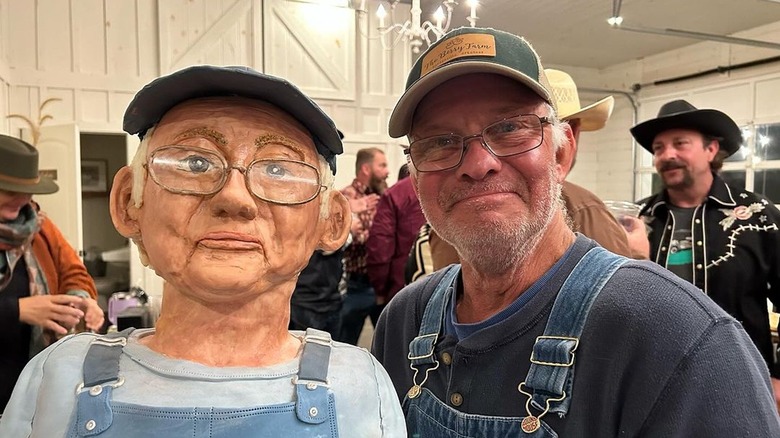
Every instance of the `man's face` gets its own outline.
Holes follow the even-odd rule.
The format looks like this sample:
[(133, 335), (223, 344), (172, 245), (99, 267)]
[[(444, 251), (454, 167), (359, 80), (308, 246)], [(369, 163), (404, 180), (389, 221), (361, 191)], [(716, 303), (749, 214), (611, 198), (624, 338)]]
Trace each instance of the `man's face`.
[(657, 134), (652, 145), (654, 162), (655, 167), (665, 187), (672, 189), (683, 189), (691, 187), (697, 179), (710, 173), (710, 163), (719, 149), (717, 143), (704, 145), (702, 134), (697, 131), (682, 129), (672, 129)]
[[(544, 138), (541, 146), (523, 154), (498, 159), (482, 145), (479, 139), (470, 140), (461, 163), (456, 169), (412, 174), (422, 207), (427, 219), (440, 236), (455, 246), (463, 258), (483, 272), (503, 272), (515, 262), (513, 255), (532, 249), (551, 220), (558, 206), (559, 182), (563, 179), (562, 171), (556, 167), (556, 157), (551, 141), (551, 128), (543, 124)], [(416, 110), (410, 135), (412, 141), (437, 135), (453, 133), (465, 136), (481, 133), (486, 126), (508, 117), (524, 114), (547, 116), (541, 98), (515, 81), (502, 76), (487, 74), (471, 74), (449, 80), (426, 95)]]
[(32, 197), (30, 194), (0, 190), (0, 222), (9, 222), (14, 220), (19, 216), (21, 209), (31, 201)]
[[(321, 195), (310, 202), (300, 205), (278, 205), (255, 198), (246, 186), (244, 176), (238, 169), (231, 169), (224, 187), (212, 196), (175, 194), (160, 186), (147, 176), (144, 191), (144, 202), (138, 214), (138, 224), (142, 241), (150, 262), (160, 276), (179, 290), (207, 302), (216, 302), (252, 294), (283, 283), (294, 282), (297, 274), (306, 264), (317, 244), (322, 231), (319, 219)], [(318, 167), (317, 153), (308, 131), (289, 115), (272, 105), (244, 98), (226, 97), (189, 100), (168, 111), (157, 126), (149, 145), (149, 154), (162, 147), (172, 145), (201, 148), (222, 155), (230, 165), (244, 168), (257, 159), (279, 158), (302, 161)]]
[(371, 164), (369, 186), (373, 193), (383, 193), (387, 186), (386, 180), (389, 174), (388, 166), (386, 157), (384, 153), (377, 152), (374, 156), (373, 161)]

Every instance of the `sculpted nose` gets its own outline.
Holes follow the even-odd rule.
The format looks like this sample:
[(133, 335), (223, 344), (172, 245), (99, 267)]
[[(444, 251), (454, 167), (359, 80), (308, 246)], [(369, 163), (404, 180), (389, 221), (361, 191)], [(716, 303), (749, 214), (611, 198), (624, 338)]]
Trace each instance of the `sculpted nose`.
[(257, 200), (251, 193), (246, 185), (243, 174), (237, 169), (233, 168), (228, 174), (228, 178), (223, 188), (212, 197), (211, 204), (212, 213), (219, 217), (226, 217), (237, 218), (245, 220), (251, 220), (257, 217), (258, 211)]

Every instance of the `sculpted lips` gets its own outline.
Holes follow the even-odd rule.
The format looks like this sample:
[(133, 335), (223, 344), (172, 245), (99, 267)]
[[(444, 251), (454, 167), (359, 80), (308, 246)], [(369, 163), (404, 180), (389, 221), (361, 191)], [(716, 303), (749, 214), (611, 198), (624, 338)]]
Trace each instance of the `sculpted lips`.
[(262, 249), (259, 239), (250, 234), (231, 232), (213, 232), (203, 236), (198, 241), (198, 245), (209, 249), (235, 251), (250, 251)]

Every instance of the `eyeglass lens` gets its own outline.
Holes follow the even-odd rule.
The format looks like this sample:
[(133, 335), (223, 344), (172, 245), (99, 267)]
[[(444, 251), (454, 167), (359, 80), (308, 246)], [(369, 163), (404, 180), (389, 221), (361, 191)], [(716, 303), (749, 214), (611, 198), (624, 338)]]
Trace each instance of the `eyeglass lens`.
[(542, 121), (539, 116), (531, 114), (511, 117), (492, 124), (483, 129), (480, 135), (466, 137), (455, 134), (449, 134), (430, 137), (414, 141), (410, 144), (409, 153), (413, 163), (418, 170), (423, 172), (430, 171), (445, 170), (456, 167), (460, 163), (466, 147), (465, 141), (472, 138), (481, 137), (483, 142), (494, 155), (501, 157), (515, 155), (527, 152), (541, 145), (543, 138)]
[(253, 195), (267, 201), (285, 204), (295, 204), (311, 201), (319, 192), (321, 187), (319, 173), (315, 167), (300, 161), (276, 158), (255, 160), (246, 169), (236, 166), (228, 166), (224, 157), (214, 152), (198, 148), (179, 146), (167, 146), (154, 151), (149, 160), (149, 169), (153, 180), (164, 188), (174, 193), (185, 194), (208, 195), (216, 193), (221, 190), (228, 178), (229, 171), (235, 168), (245, 175), (246, 184)]

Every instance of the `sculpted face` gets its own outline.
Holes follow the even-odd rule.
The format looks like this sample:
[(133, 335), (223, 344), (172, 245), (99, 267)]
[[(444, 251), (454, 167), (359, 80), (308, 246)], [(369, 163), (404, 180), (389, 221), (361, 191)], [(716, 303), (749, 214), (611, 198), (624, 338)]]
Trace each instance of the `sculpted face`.
[[(421, 205), (427, 219), (440, 236), (455, 246), (463, 259), (476, 266), (484, 273), (503, 272), (515, 262), (514, 256), (533, 247), (558, 208), (559, 183), (565, 174), (558, 168), (549, 125), (543, 125), (544, 138), (541, 146), (523, 154), (501, 158), (496, 157), (483, 146), (478, 138), (470, 140), (461, 164), (454, 169), (413, 174)], [(472, 74), (451, 79), (433, 90), (422, 100), (416, 111), (410, 136), (412, 141), (437, 135), (452, 133), (467, 136), (480, 133), (485, 127), (504, 118), (524, 114), (547, 116), (543, 101), (535, 94), (518, 83), (502, 76), (487, 74)]]
[(710, 163), (714, 158), (719, 149), (718, 143), (704, 144), (702, 134), (697, 131), (682, 129), (672, 129), (657, 134), (652, 145), (654, 165), (665, 186), (672, 189), (684, 189), (692, 186), (697, 179), (710, 173)]
[[(124, 235), (138, 235), (151, 265), (159, 275), (180, 291), (207, 302), (232, 299), (294, 281), (317, 247), (339, 247), (346, 236), (332, 222), (341, 218), (339, 193), (334, 191), (323, 192), (311, 201), (300, 205), (279, 205), (259, 199), (250, 193), (242, 173), (236, 168), (230, 170), (223, 189), (211, 195), (178, 194), (167, 190), (147, 175), (143, 193), (143, 205), (138, 209), (127, 197), (127, 226), (115, 217), (123, 213), (111, 211), (117, 227), (126, 226)], [(149, 143), (148, 156), (167, 146), (177, 145), (205, 150), (223, 157), (230, 167), (246, 168), (255, 159), (299, 160), (319, 168), (318, 156), (309, 132), (287, 113), (269, 104), (237, 97), (188, 100), (169, 110), (158, 124)], [(320, 219), (320, 205), (324, 196), (331, 196), (330, 219)], [(205, 168), (200, 158), (185, 154), (184, 162), (200, 170)], [(275, 174), (280, 170), (268, 168)]]

